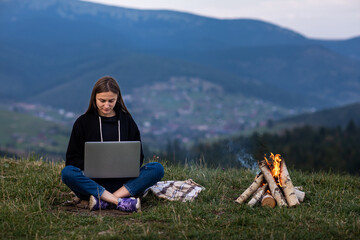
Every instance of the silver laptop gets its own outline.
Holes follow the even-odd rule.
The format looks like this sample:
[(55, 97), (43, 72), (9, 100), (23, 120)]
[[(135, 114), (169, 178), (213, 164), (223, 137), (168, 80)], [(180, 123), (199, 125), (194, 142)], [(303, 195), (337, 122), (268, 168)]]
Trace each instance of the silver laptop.
[(93, 178), (123, 178), (138, 177), (139, 175), (140, 162), (141, 146), (140, 141), (123, 141), (119, 142), (85, 142), (84, 163), (84, 173), (86, 177)]

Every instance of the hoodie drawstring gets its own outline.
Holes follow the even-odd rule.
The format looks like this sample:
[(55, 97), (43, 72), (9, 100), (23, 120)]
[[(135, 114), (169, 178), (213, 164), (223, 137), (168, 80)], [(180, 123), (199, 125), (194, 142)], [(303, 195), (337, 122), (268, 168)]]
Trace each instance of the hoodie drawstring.
[[(99, 120), (100, 132), (101, 142), (103, 142), (102, 126), (101, 118), (99, 115)], [(120, 120), (118, 120), (118, 136), (119, 142), (121, 141), (120, 136)]]

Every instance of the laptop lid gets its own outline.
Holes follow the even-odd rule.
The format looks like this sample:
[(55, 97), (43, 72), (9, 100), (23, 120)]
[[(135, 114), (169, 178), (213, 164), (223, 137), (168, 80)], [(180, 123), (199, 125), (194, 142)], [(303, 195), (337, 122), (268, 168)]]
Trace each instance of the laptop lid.
[(123, 141), (119, 142), (85, 142), (84, 165), (84, 173), (86, 177), (93, 178), (121, 178), (138, 177), (139, 175), (140, 163), (141, 145), (140, 141)]

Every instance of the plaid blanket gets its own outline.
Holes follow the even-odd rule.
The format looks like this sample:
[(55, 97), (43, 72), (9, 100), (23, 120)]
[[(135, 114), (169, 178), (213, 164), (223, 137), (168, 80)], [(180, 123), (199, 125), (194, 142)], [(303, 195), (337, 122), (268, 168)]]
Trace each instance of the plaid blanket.
[(198, 184), (191, 179), (187, 179), (189, 180), (181, 181), (161, 181), (147, 189), (145, 192), (145, 195), (150, 191), (160, 198), (163, 198), (172, 201), (183, 201), (181, 202), (191, 201), (195, 199), (201, 191), (206, 189), (204, 187)]

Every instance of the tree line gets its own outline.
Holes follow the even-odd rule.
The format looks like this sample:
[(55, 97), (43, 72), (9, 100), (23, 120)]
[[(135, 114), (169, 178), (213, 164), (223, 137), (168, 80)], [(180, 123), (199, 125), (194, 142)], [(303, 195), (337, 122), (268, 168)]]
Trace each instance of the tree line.
[(193, 145), (189, 150), (182, 146), (179, 140), (169, 141), (165, 152), (160, 156), (171, 163), (182, 164), (195, 164), (202, 163), (209, 167), (215, 167), (230, 168), (228, 167), (240, 168), (244, 167), (249, 168), (256, 166), (258, 160), (262, 160), (265, 154), (278, 153), (282, 155), (286, 161), (288, 167), (299, 170), (310, 171), (321, 171), (346, 172), (351, 174), (360, 175), (360, 127), (355, 125), (354, 121), (350, 121), (344, 128), (340, 127), (331, 128), (329, 127), (313, 127), (308, 125), (284, 131), (278, 134), (263, 133), (265, 134), (254, 133), (249, 137), (238, 137), (221, 140), (214, 142), (204, 142)]

